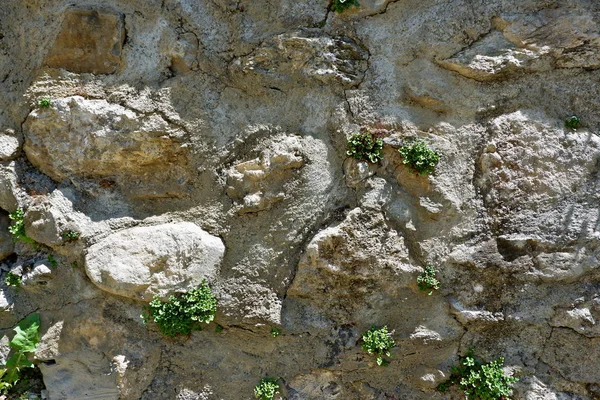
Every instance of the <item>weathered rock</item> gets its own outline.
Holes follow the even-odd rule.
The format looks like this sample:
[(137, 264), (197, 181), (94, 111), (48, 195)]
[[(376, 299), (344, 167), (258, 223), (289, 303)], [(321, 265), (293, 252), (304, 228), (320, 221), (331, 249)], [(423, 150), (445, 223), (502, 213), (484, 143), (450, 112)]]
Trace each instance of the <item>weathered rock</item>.
[(76, 184), (92, 179), (97, 180), (96, 186), (112, 184), (134, 197), (152, 198), (184, 196), (191, 174), (188, 167), (188, 152), (183, 141), (184, 132), (178, 127), (173, 126), (157, 114), (141, 115), (131, 110), (104, 100), (87, 100), (79, 96), (53, 100), (53, 108), (32, 110), (24, 125), (25, 144), (24, 149), (30, 162), (58, 182), (69, 180)]
[(99, 10), (69, 10), (65, 14), (60, 33), (49, 52), (45, 61), (46, 65), (55, 68), (62, 68), (79, 73), (110, 74), (116, 72), (120, 68), (122, 47), (126, 37), (123, 15), (111, 12)]
[(11, 223), (11, 221), (6, 213), (2, 213), (0, 216), (0, 261), (4, 260), (8, 256), (13, 253), (14, 247), (14, 241), (8, 229)]
[(8, 129), (5, 134), (0, 134), (0, 161), (9, 161), (14, 159), (18, 156), (21, 144), (21, 140), (16, 136), (14, 130)]
[(542, 356), (543, 361), (560, 372), (563, 377), (574, 382), (592, 383), (596, 383), (600, 382), (600, 371), (597, 367), (597, 360), (600, 359), (600, 338), (587, 338), (569, 329), (563, 328), (555, 328), (552, 332)]
[(175, 292), (180, 292), (199, 286), (204, 279), (211, 281), (215, 278), (225, 251), (225, 247), (220, 239), (207, 233), (193, 223), (182, 222), (152, 226), (131, 228), (113, 234), (89, 247), (86, 256), (86, 272), (91, 281), (103, 290), (120, 296), (149, 301), (154, 296), (164, 297)]

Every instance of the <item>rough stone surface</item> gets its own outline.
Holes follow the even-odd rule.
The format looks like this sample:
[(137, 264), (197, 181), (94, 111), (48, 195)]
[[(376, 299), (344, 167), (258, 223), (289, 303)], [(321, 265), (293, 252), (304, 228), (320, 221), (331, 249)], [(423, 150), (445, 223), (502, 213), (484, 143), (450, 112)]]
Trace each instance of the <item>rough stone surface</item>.
[(87, 275), (93, 283), (107, 292), (135, 299), (151, 300), (153, 296), (167, 297), (167, 295), (197, 287), (205, 280), (212, 281), (216, 275), (225, 251), (225, 247), (220, 239), (207, 233), (193, 223), (182, 222), (146, 227), (135, 227), (111, 235), (93, 245), (87, 250), (85, 266)]
[[(235, 400), (253, 398), (253, 387), (265, 376), (280, 377), (280, 399), (397, 400), (451, 400), (465, 397), (457, 388), (442, 394), (435, 390), (472, 346), (484, 362), (504, 356), (507, 371), (519, 377), (512, 400), (595, 400), (600, 398), (600, 327), (600, 67), (600, 2), (588, 0), (401, 0), (366, 0), (342, 13), (331, 12), (329, 0), (190, 1), (186, 0), (28, 0), (0, 2), (0, 231), (8, 229), (7, 213), (21, 207), (25, 212), (25, 232), (38, 244), (14, 243), (6, 231), (0, 239), (0, 359), (6, 356), (12, 328), (33, 311), (41, 314), (41, 343), (36, 355), (50, 399)], [(140, 316), (145, 301), (196, 286), (206, 277), (219, 303), (214, 322), (187, 337), (163, 338), (153, 324), (144, 325)], [(395, 341), (388, 368), (380, 368), (361, 347), (361, 334), (372, 326), (388, 325)], [(442, 155), (434, 173), (419, 176), (406, 165), (397, 148), (417, 138)], [(356, 132), (370, 132), (384, 141), (383, 160), (373, 164), (348, 158), (346, 139)], [(441, 288), (429, 294), (418, 289), (417, 277), (428, 264), (436, 269)], [(23, 277), (22, 288), (9, 287), (3, 282), (10, 271)], [(582, 123), (574, 129), (565, 126), (566, 118), (577, 115)], [(81, 236), (69, 242), (61, 235), (71, 229)], [(51, 98), (51, 107), (40, 107), (41, 98)], [(276, 339), (269, 333), (275, 326), (281, 333)]]

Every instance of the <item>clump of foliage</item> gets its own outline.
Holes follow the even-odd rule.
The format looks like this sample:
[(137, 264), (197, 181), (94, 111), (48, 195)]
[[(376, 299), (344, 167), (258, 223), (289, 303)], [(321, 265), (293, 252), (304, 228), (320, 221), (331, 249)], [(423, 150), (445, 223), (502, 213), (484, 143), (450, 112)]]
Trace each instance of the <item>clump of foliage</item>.
[(65, 230), (67, 231), (63, 231), (61, 234), (62, 237), (65, 242), (70, 242), (74, 241), (78, 239), (80, 235), (80, 233), (72, 230)]
[(279, 386), (277, 378), (271, 378), (265, 377), (267, 378), (263, 378), (259, 384), (255, 386), (254, 391), (255, 397), (260, 400), (272, 400), (279, 391)]
[(275, 327), (273, 328), (272, 328), (270, 332), (273, 337), (275, 338), (279, 336), (280, 336), (281, 333), (279, 329)]
[(14, 241), (22, 241), (26, 243), (34, 244), (36, 242), (25, 234), (24, 219), (24, 213), (23, 209), (19, 208), (12, 212), (8, 214), (12, 222), (8, 229), (12, 236)]
[(403, 164), (408, 166), (416, 172), (420, 174), (428, 174), (433, 172), (440, 159), (440, 154), (437, 152), (429, 148), (423, 140), (413, 140), (399, 148), (399, 152), (403, 158)]
[(565, 124), (567, 128), (574, 129), (576, 129), (580, 127), (581, 126), (581, 122), (580, 118), (576, 115), (573, 115), (565, 120)]
[(45, 98), (41, 98), (38, 102), (38, 105), (42, 108), (49, 108), (52, 104), (52, 102), (50, 98), (44, 97)]
[(347, 148), (348, 146), (347, 154), (355, 159), (368, 161), (372, 163), (376, 163), (383, 158), (383, 142), (381, 138), (374, 139), (372, 133), (359, 133), (357, 132), (350, 136), (347, 141)]
[(14, 328), (15, 334), (9, 345), (13, 351), (11, 356), (7, 359), (5, 365), (0, 368), (0, 392), (6, 394), (21, 378), (23, 368), (33, 368), (35, 365), (28, 360), (28, 355), (36, 350), (40, 340), (39, 335), (40, 319), (38, 314), (31, 314), (22, 321), (18, 326)]
[(224, 328), (222, 325), (218, 324), (215, 327), (215, 332), (218, 333), (219, 333), (223, 332)]
[(376, 361), (378, 366), (386, 366), (390, 363), (383, 356), (391, 357), (390, 349), (396, 344), (392, 336), (393, 332), (388, 332), (387, 326), (380, 328), (372, 327), (362, 335), (362, 347), (367, 353), (376, 355)]
[(433, 266), (428, 265), (424, 267), (424, 271), (417, 277), (417, 281), (420, 291), (429, 291), (428, 295), (432, 295), (433, 291), (439, 289), (440, 282), (436, 278), (436, 271)]
[(54, 255), (50, 254), (49, 256), (48, 254), (47, 260), (50, 265), (52, 268), (56, 268), (58, 265), (56, 258), (55, 259)]
[(5, 278), (5, 282), (7, 286), (11, 286), (17, 288), (22, 284), (22, 278), (18, 275), (15, 274), (11, 272), (9, 272)]
[(334, 0), (332, 5), (331, 6), (331, 10), (340, 13), (349, 8), (353, 6), (358, 7), (360, 6), (358, 0)]
[(507, 376), (502, 368), (505, 359), (501, 357), (494, 361), (485, 364), (475, 358), (473, 354), (473, 349), (469, 349), (466, 356), (460, 360), (460, 365), (452, 368), (450, 379), (437, 387), (439, 391), (446, 391), (451, 385), (456, 384), (461, 388), (469, 399), (490, 400), (508, 400), (513, 391), (512, 386), (519, 379), (511, 376)]
[(204, 280), (201, 285), (196, 289), (170, 297), (166, 303), (162, 301), (157, 296), (145, 307), (142, 316), (145, 324), (151, 321), (155, 323), (163, 334), (170, 337), (174, 337), (178, 335), (188, 335), (194, 330), (200, 330), (200, 322), (209, 323), (215, 318), (217, 300)]

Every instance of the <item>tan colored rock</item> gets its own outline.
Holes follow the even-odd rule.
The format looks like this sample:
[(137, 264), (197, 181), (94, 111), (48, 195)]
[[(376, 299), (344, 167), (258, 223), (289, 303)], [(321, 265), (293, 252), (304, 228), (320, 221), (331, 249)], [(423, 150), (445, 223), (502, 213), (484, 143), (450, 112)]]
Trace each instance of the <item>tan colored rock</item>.
[(121, 65), (121, 53), (123, 44), (125, 40), (125, 32), (123, 15), (106, 11), (96, 10), (69, 10), (65, 14), (61, 30), (45, 60), (46, 65), (55, 68), (64, 68), (70, 71), (80, 73), (111, 74), (117, 71)]

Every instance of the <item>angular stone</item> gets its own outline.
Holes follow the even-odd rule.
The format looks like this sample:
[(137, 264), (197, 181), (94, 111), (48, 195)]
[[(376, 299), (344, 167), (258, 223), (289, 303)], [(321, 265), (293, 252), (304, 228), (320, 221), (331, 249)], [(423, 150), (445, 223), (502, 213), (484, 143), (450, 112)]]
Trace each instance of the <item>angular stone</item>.
[(89, 248), (86, 257), (86, 273), (93, 283), (103, 290), (118, 295), (135, 299), (150, 300), (156, 295), (163, 297), (178, 291), (185, 291), (198, 286), (205, 279), (212, 280), (216, 275), (225, 251), (224, 245), (219, 238), (209, 234), (193, 223), (183, 222), (152, 226), (131, 228), (112, 234)]
[(121, 52), (125, 37), (124, 20), (123, 15), (100, 10), (69, 10), (66, 14), (59, 34), (47, 56), (45, 62), (49, 67), (58, 68), (64, 68), (73, 72), (81, 73), (110, 74), (116, 72), (121, 64)]

